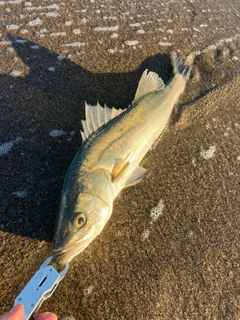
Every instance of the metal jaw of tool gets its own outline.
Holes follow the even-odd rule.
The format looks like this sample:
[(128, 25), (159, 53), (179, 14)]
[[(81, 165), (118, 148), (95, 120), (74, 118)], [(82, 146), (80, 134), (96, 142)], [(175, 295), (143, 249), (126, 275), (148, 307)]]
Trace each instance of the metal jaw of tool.
[(27, 284), (15, 300), (14, 305), (20, 304), (24, 304), (24, 320), (29, 320), (33, 315), (40, 307), (44, 300), (48, 298), (52, 295), (60, 281), (62, 280), (68, 271), (69, 265), (66, 265), (64, 269), (60, 273), (52, 266), (47, 264), (54, 259), (52, 256), (45, 260), (43, 264), (41, 265), (39, 269)]

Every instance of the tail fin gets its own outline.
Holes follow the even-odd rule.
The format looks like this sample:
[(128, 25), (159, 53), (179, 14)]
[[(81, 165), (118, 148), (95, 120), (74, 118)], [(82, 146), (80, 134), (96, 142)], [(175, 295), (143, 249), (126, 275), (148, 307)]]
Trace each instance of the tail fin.
[(187, 82), (188, 78), (189, 79), (191, 67), (185, 64), (184, 63), (180, 58), (178, 58), (176, 54), (172, 54), (171, 58), (173, 67), (173, 70), (174, 74), (181, 74)]

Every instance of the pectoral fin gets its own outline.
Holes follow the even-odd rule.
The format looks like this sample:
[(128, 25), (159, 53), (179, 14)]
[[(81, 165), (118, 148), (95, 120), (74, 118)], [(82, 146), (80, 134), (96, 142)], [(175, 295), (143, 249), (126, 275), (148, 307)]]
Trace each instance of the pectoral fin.
[[(132, 154), (128, 154), (124, 159), (116, 159), (115, 164), (112, 171), (112, 181), (115, 182), (119, 181), (124, 175), (130, 163), (132, 156)], [(136, 168), (126, 182), (124, 186), (124, 187), (128, 187), (136, 184), (140, 182), (147, 171), (148, 170), (140, 166), (137, 166)]]
[(115, 162), (114, 166), (112, 170), (112, 181), (115, 182), (119, 181), (123, 176), (125, 172), (125, 171), (130, 163), (130, 160), (132, 156), (130, 153), (124, 158), (122, 159), (116, 159)]
[(137, 166), (137, 167), (133, 172), (131, 176), (129, 178), (125, 184), (125, 187), (128, 187), (136, 184), (140, 182), (147, 171), (148, 170), (140, 166)]

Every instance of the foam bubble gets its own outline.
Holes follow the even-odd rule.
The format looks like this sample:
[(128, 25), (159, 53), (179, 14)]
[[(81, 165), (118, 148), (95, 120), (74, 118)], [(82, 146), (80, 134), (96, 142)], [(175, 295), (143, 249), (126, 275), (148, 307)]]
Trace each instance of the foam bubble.
[(208, 27), (208, 24), (203, 24), (205, 23), (201, 24), (200, 23), (199, 27), (204, 28)]
[(172, 43), (168, 42), (159, 42), (158, 44), (161, 46), (172, 46)]
[(80, 19), (80, 22), (84, 24), (88, 21), (85, 17), (82, 19)]
[(37, 32), (40, 33), (45, 33), (49, 31), (45, 28), (42, 29)]
[(193, 166), (196, 167), (196, 159), (194, 158), (193, 157), (192, 162)]
[(108, 37), (113, 38), (118, 38), (118, 34), (117, 33), (113, 33)]
[(116, 52), (116, 50), (111, 48), (110, 48), (106, 50), (108, 51), (107, 52), (112, 54)]
[(60, 55), (58, 57), (57, 55), (57, 60), (60, 61), (62, 61), (64, 58), (64, 56)]
[(150, 231), (148, 230), (150, 229), (145, 229), (142, 234), (141, 236), (141, 240), (143, 241), (147, 239), (148, 238), (149, 238)]
[(142, 25), (139, 23), (133, 23), (128, 25), (131, 27), (138, 27)]
[(91, 294), (91, 293), (93, 290), (94, 286), (92, 285), (91, 284), (88, 288), (84, 289), (83, 290), (85, 295), (87, 295)]
[(64, 25), (67, 26), (71, 26), (73, 22), (72, 20), (70, 21), (65, 21)]
[(39, 18), (37, 18), (28, 22), (27, 23), (28, 27), (29, 26), (41, 25), (42, 24), (42, 20)]
[(11, 25), (6, 25), (6, 28), (9, 30), (14, 30), (19, 29), (19, 26), (14, 24), (9, 24)]
[(71, 31), (75, 34), (81, 34), (81, 30), (79, 29), (74, 29)]
[(15, 195), (19, 198), (23, 198), (27, 197), (28, 194), (26, 190), (24, 190), (20, 191), (13, 192), (11, 193)]
[(84, 42), (74, 42), (70, 43), (60, 45), (63, 47), (78, 47), (85, 46), (86, 43)]
[(140, 42), (137, 40), (125, 40), (127, 41), (123, 42), (129, 46), (134, 46), (138, 44)]
[(114, 16), (103, 16), (104, 21), (105, 20), (109, 20), (107, 19), (112, 20), (118, 20), (118, 18)]
[(11, 47), (9, 47), (5, 49), (7, 50), (5, 51), (10, 52), (15, 52), (13, 48)]
[(151, 224), (155, 222), (156, 222), (160, 215), (162, 215), (164, 206), (164, 204), (163, 200), (160, 200), (157, 206), (152, 208), (150, 212), (151, 222), (150, 222)]
[(0, 45), (11, 45), (11, 41), (5, 40), (1, 41), (0, 40)]
[(49, 9), (53, 9), (58, 10), (59, 9), (59, 5), (57, 4), (53, 4), (45, 6), (45, 8)]
[(28, 31), (27, 29), (21, 29), (20, 32), (21, 34), (25, 34), (29, 32)]
[(57, 17), (59, 14), (56, 12), (49, 12), (45, 13), (41, 13), (41, 15), (44, 15), (48, 17)]
[(28, 11), (34, 11), (41, 10), (45, 7), (39, 6), (28, 6), (25, 8), (24, 9)]
[(26, 39), (17, 39), (15, 42), (19, 44), (22, 44), (28, 42)]
[(49, 136), (53, 138), (54, 138), (62, 136), (68, 134), (62, 130), (59, 130), (55, 129), (53, 130), (49, 133)]
[(5, 143), (0, 146), (0, 156), (2, 156), (6, 154), (12, 149), (14, 145), (22, 141), (22, 138), (19, 138), (19, 137), (9, 142)]
[(118, 29), (118, 25), (114, 25), (116, 26), (108, 26), (104, 27), (98, 26), (100, 27), (94, 27), (93, 30), (96, 31), (117, 31)]
[(54, 32), (50, 33), (50, 36), (55, 37), (62, 36), (66, 36), (67, 33), (65, 32)]
[(203, 147), (201, 147), (200, 156), (207, 160), (208, 159), (212, 158), (214, 155), (215, 150), (216, 152), (216, 146), (214, 145), (212, 146), (210, 146), (209, 149), (203, 149)]
[(194, 27), (193, 26), (193, 30), (197, 32), (201, 32), (200, 31), (198, 28)]
[(13, 70), (8, 74), (13, 77), (17, 77), (21, 76), (22, 72), (18, 70)]

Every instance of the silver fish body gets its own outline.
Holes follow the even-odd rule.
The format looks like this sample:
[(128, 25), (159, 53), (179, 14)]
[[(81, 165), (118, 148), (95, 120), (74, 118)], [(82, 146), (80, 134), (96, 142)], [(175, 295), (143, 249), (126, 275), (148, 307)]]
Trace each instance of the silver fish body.
[(145, 70), (139, 82), (138, 88), (132, 105), (126, 110), (109, 109), (106, 105), (103, 109), (99, 104), (95, 107), (86, 105), (86, 121), (82, 121), (84, 130), (82, 136), (84, 141), (72, 162), (67, 172), (64, 183), (61, 203), (55, 235), (55, 250), (56, 260), (61, 263), (67, 263), (87, 247), (91, 242), (103, 229), (111, 215), (114, 200), (124, 187), (134, 185), (141, 180), (146, 170), (139, 165), (142, 159), (164, 129), (170, 117), (172, 110), (180, 95), (184, 91), (186, 82), (189, 78), (190, 68), (174, 55), (172, 59), (174, 75), (167, 87), (156, 73)]

